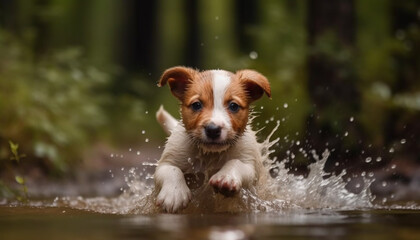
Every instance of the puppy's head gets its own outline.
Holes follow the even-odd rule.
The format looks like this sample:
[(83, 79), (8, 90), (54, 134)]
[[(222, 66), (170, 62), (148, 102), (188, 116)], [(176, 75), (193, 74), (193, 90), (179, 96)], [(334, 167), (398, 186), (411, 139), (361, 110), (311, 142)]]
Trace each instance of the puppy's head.
[(248, 121), (249, 109), (250, 104), (261, 97), (265, 93), (271, 98), (271, 92), (269, 82), (264, 76), (257, 72), (252, 70), (241, 70), (234, 73), (222, 70), (212, 70), (200, 72), (190, 68), (184, 67), (176, 67), (168, 69), (164, 72), (157, 86), (162, 86), (168, 84), (173, 95), (181, 101), (181, 106), (182, 120), (188, 133), (201, 149), (207, 152), (220, 152), (228, 149), (245, 130)]

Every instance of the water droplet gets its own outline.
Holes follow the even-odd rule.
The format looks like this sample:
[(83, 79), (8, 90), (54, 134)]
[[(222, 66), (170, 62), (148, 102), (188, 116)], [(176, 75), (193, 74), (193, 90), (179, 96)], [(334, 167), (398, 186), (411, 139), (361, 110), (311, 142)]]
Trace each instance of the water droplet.
[(361, 184), (359, 183), (355, 185), (356, 188), (360, 188), (361, 186)]
[(264, 109), (264, 106), (261, 106), (260, 109)]
[(381, 185), (383, 186), (381, 187), (386, 187), (387, 186), (387, 182), (383, 181)]
[(123, 168), (122, 166), (121, 171), (124, 171), (124, 167)]
[(339, 166), (341, 164), (339, 162), (335, 162), (335, 166)]
[(354, 117), (350, 117), (349, 121), (352, 122), (354, 121)]
[(297, 140), (296, 145), (300, 145), (300, 141), (298, 141)]
[(389, 150), (389, 153), (394, 153), (395, 150), (393, 150), (395, 149), (391, 147)]
[(382, 158), (381, 157), (377, 157), (376, 160), (376, 162), (381, 162)]
[(113, 158), (114, 156), (114, 154), (110, 154), (110, 157)]
[(148, 137), (147, 139), (146, 137), (145, 142), (148, 143), (149, 141)]
[(139, 155), (142, 153), (139, 151), (138, 150), (136, 154)]
[(258, 58), (258, 53), (254, 51), (252, 51), (249, 53), (249, 57), (253, 60), (254, 60)]
[(344, 134), (345, 138), (346, 137), (348, 136), (348, 132), (346, 131)]
[(366, 172), (362, 172), (361, 175), (363, 177), (367, 176), (366, 175)]
[(131, 150), (133, 149), (129, 148), (129, 152), (133, 151)]
[(144, 130), (142, 130), (141, 133), (144, 134), (147, 132)]
[(284, 103), (283, 106), (284, 108), (288, 108), (288, 104), (286, 103)]
[(145, 114), (148, 114), (148, 111), (145, 111)]
[(391, 167), (391, 169), (395, 169), (396, 168), (396, 164), (392, 164)]
[(406, 143), (406, 139), (401, 139), (400, 143), (401, 141), (401, 144), (405, 144)]
[(373, 172), (369, 172), (368, 175), (369, 177), (373, 177), (374, 175), (374, 173)]
[(372, 158), (371, 157), (367, 157), (365, 161), (366, 163), (370, 163), (372, 160)]

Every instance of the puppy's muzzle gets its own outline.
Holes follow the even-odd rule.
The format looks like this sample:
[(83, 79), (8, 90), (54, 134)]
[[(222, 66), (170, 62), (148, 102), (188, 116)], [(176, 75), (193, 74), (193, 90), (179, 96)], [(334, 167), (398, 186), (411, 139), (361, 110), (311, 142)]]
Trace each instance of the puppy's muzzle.
[(206, 126), (205, 127), (205, 133), (208, 139), (215, 140), (216, 140), (221, 136), (221, 132), (222, 128), (213, 123), (211, 123)]

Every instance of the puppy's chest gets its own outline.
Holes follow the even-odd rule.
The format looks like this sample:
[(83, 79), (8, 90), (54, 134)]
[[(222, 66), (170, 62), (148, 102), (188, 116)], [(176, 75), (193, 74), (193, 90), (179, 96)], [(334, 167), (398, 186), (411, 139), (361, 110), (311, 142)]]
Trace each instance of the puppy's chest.
[(197, 173), (199, 172), (207, 174), (212, 174), (220, 170), (227, 160), (227, 154), (223, 153), (219, 154), (220, 153), (214, 154), (209, 154), (195, 153), (194, 156), (190, 157), (187, 159), (189, 167), (185, 170), (185, 173)]
[(215, 154), (207, 155), (209, 154), (203, 155), (198, 154), (193, 157), (189, 157), (187, 160), (188, 164), (188, 168), (184, 170), (184, 175), (187, 185), (191, 189), (196, 189), (202, 186), (204, 183), (209, 181), (210, 177), (220, 170), (227, 160), (226, 155)]

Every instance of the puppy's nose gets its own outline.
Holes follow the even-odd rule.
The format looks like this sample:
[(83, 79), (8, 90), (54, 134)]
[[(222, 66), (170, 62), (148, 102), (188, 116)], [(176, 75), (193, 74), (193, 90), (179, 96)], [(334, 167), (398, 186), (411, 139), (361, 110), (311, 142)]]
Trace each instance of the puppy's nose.
[(214, 140), (220, 137), (221, 133), (221, 127), (214, 124), (215, 123), (209, 123), (205, 128), (205, 132), (207, 137)]

